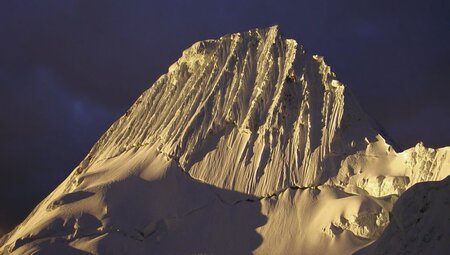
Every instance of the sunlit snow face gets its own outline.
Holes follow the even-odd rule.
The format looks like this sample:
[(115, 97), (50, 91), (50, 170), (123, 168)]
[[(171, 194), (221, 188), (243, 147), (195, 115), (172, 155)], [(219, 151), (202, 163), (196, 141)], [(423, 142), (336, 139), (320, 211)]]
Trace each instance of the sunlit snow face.
[[(22, 211), (19, 205), (27, 204), (28, 211), (69, 172), (112, 121), (122, 114), (138, 95), (163, 73), (184, 48), (196, 41), (250, 28), (280, 24), (286, 34), (298, 39), (311, 51), (325, 55), (343, 82), (349, 85), (368, 111), (404, 149), (413, 146), (419, 138), (432, 147), (448, 145), (450, 121), (442, 116), (449, 116), (448, 58), (450, 53), (449, 8), (448, 1), (408, 1), (408, 8), (390, 1), (375, 1), (370, 3), (355, 1), (317, 1), (313, 2), (263, 1), (201, 1), (196, 4), (178, 1), (153, 3), (142, 1), (121, 5), (107, 2), (83, 3), (68, 1), (50, 5), (39, 3), (24, 5), (10, 0), (0, 11), (1, 33), (5, 34), (0, 43), (4, 50), (0, 59), (0, 115), (5, 125), (1, 125), (0, 161), (3, 165), (0, 182), (0, 201), (11, 201), (9, 215), (19, 215)], [(60, 80), (55, 88), (26, 89), (32, 83), (40, 79), (33, 71), (43, 66), (49, 68)], [(28, 186), (41, 192), (28, 193), (16, 187)], [(299, 10), (309, 10), (299, 15)]]

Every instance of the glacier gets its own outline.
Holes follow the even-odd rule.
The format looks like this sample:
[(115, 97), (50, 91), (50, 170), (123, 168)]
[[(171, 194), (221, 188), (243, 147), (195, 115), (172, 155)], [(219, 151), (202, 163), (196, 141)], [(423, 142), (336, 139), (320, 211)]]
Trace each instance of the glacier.
[[(364, 112), (348, 88), (340, 82), (321, 56), (308, 54), (295, 40), (283, 38), (277, 26), (222, 36), (218, 39), (197, 42), (183, 52), (181, 57), (148, 90), (144, 92), (124, 115), (112, 125), (93, 147), (86, 157), (59, 186), (34, 209), (27, 219), (0, 240), (0, 254), (310, 254), (378, 254), (395, 235), (392, 229), (399, 228), (406, 234), (413, 225), (403, 226), (394, 220), (402, 214), (397, 212), (405, 205), (403, 196), (423, 183), (439, 182), (450, 175), (450, 147), (432, 149), (420, 144), (401, 152), (395, 150), (381, 130)], [(428, 246), (421, 246), (407, 254), (422, 254)], [(407, 246), (407, 241), (398, 236), (398, 247)], [(427, 229), (439, 223), (428, 220)], [(446, 189), (435, 191), (445, 198)], [(435, 202), (428, 205), (439, 212)], [(440, 251), (445, 250), (445, 242), (441, 242)]]

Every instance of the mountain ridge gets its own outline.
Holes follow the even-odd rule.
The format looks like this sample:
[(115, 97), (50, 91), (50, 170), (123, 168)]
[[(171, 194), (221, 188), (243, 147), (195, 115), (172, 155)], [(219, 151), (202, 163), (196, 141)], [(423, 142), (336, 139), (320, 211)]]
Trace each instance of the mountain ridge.
[[(342, 84), (320, 56), (310, 55), (294, 40), (282, 37), (277, 26), (223, 36), (218, 39), (198, 42), (183, 52), (179, 60), (146, 91), (142, 94), (126, 113), (106, 131), (81, 163), (49, 196), (40, 203), (25, 221), (0, 241), (1, 254), (30, 254), (36, 250), (49, 253), (102, 254), (144, 254), (149, 251), (165, 254), (194, 253), (238, 253), (281, 254), (289, 252), (336, 254), (350, 254), (378, 239), (389, 222), (389, 215), (398, 197), (415, 183), (441, 180), (450, 174), (449, 147), (433, 150), (420, 144), (399, 154), (388, 144), (347, 88)], [(242, 241), (248, 244), (240, 248)]]
[[(302, 111), (297, 114), (308, 114), (310, 106), (315, 107), (316, 117), (310, 117), (306, 116), (306, 118), (315, 118), (315, 122), (327, 129), (330, 132), (318, 131), (309, 127), (299, 133), (311, 133), (305, 137), (292, 137), (292, 139), (302, 140), (296, 142), (292, 140), (291, 145), (284, 145), (284, 147), (289, 146), (296, 146), (295, 144), (300, 142), (306, 145), (296, 151), (305, 151), (305, 149), (312, 151), (304, 154), (313, 154), (315, 149), (324, 141), (323, 147), (312, 155), (291, 155), (291, 157), (299, 158), (294, 162), (290, 163), (290, 168), (298, 168), (306, 164), (317, 165), (314, 161), (320, 160), (330, 149), (331, 143), (336, 127), (333, 125), (339, 125), (339, 118), (343, 110), (333, 109), (333, 107), (342, 107), (343, 94), (344, 87), (335, 79), (328, 66), (323, 62), (323, 58), (318, 56), (306, 57), (302, 46), (297, 52), (297, 43), (290, 39), (283, 40), (278, 33), (278, 27), (274, 26), (266, 29), (258, 30), (252, 30), (246, 34), (233, 34), (222, 37), (216, 41), (211, 40), (196, 43), (183, 53), (182, 57), (173, 65), (169, 69), (169, 73), (159, 78), (152, 88), (143, 94), (126, 114), (125, 119), (129, 116), (133, 118), (133, 114), (139, 106), (141, 101), (147, 102), (151, 102), (162, 99), (153, 98), (158, 96), (156, 95), (150, 96), (146, 98), (147, 94), (152, 94), (153, 91), (169, 89), (158, 87), (167, 83), (170, 84), (180, 82), (177, 80), (171, 80), (171, 75), (174, 71), (176, 79), (180, 79), (180, 76), (186, 78), (188, 82), (191, 77), (186, 77), (186, 70), (192, 69), (191, 65), (199, 65), (199, 62), (203, 63), (204, 55), (210, 55), (212, 50), (217, 55), (224, 54), (223, 51), (227, 51), (234, 52), (240, 46), (245, 48), (248, 44), (258, 44), (248, 46), (249, 50), (245, 53), (235, 52), (236, 58), (239, 58), (240, 54), (251, 60), (247, 62), (244, 58), (244, 63), (255, 62), (253, 59), (262, 58), (262, 63), (257, 63), (252, 66), (243, 64), (242, 69), (249, 68), (255, 69), (249, 74), (237, 71), (235, 75), (223, 76), (224, 71), (232, 68), (233, 64), (227, 65), (227, 61), (232, 62), (233, 53), (229, 53), (225, 54), (227, 60), (221, 60), (221, 56), (217, 56), (217, 62), (226, 62), (222, 64), (213, 61), (205, 62), (211, 65), (204, 67), (213, 70), (219, 74), (215, 77), (210, 76), (206, 78), (217, 79), (215, 86), (208, 91), (209, 94), (203, 95), (199, 102), (195, 101), (185, 101), (186, 104), (192, 104), (191, 108), (188, 107), (188, 112), (179, 109), (173, 109), (173, 112), (168, 111), (167, 116), (156, 121), (161, 121), (161, 127), (154, 130), (149, 129), (148, 127), (131, 128), (138, 131), (133, 132), (128, 136), (135, 140), (129, 141), (119, 141), (120, 137), (115, 140), (116, 143), (122, 143), (122, 148), (113, 147), (115, 151), (110, 154), (106, 153), (103, 157), (108, 158), (112, 157), (119, 153), (117, 150), (126, 150), (133, 147), (138, 147), (142, 145), (156, 143), (161, 140), (160, 150), (168, 156), (180, 161), (180, 165), (189, 172), (197, 179), (205, 179), (205, 174), (200, 168), (193, 165), (197, 162), (192, 163), (191, 157), (196, 157), (201, 158), (208, 152), (201, 152), (205, 150), (200, 141), (204, 141), (218, 133), (230, 132), (228, 125), (233, 125), (238, 128), (237, 134), (230, 135), (240, 136), (243, 134), (253, 135), (257, 138), (251, 139), (248, 143), (260, 142), (264, 146), (272, 140), (276, 140), (274, 133), (278, 132), (280, 127), (284, 131), (288, 131), (293, 128), (281, 119), (291, 117), (290, 122), (294, 124), (296, 116), (287, 116), (286, 109), (283, 114), (279, 112), (288, 107), (297, 107), (298, 111)], [(293, 88), (285, 88), (287, 83), (291, 87), (301, 82), (302, 76), (309, 75), (306, 73), (294, 74), (295, 71), (300, 72), (307, 72), (308, 70), (303, 71), (301, 66), (294, 69), (295, 58), (300, 59), (296, 62), (303, 62), (308, 61), (307, 58), (311, 58), (313, 63), (311, 68), (313, 73), (320, 72), (324, 72), (323, 77), (329, 84), (327, 89), (331, 92), (326, 95), (324, 91), (320, 91), (320, 87), (315, 89), (314, 87), (318, 87), (322, 81), (316, 81), (312, 80), (311, 83), (317, 82), (317, 85), (313, 84), (310, 91), (305, 91), (303, 96), (312, 98), (312, 102), (307, 102), (302, 105), (290, 106), (285, 102), (289, 100), (300, 101), (296, 98), (292, 99), (288, 98), (296, 94), (292, 91), (286, 91)], [(266, 59), (273, 55), (274, 61), (276, 62), (275, 55), (283, 53), (287, 55), (280, 58), (286, 59), (286, 64), (277, 63), (281, 71), (275, 70), (272, 79), (268, 81), (263, 74), (267, 65), (274, 65), (273, 69), (277, 69), (276, 64), (269, 64)], [(227, 88), (232, 87), (229, 91), (225, 91), (219, 87), (222, 78), (227, 82), (239, 79), (239, 75), (245, 79), (247, 74), (249, 81), (236, 81), (236, 83), (242, 82), (244, 87), (254, 86), (254, 90), (238, 92), (232, 94), (234, 87), (240, 84), (226, 84), (222, 86)], [(268, 182), (272, 182), (268, 190), (263, 186), (257, 194), (270, 193), (275, 191), (284, 185), (274, 184), (275, 180), (269, 178)], [(102, 155), (94, 155), (90, 152), (88, 156), (80, 165), (79, 170), (87, 166), (89, 161), (101, 160)], [(215, 104), (210, 101), (215, 100), (221, 100), (217, 93), (230, 93), (230, 97), (227, 98), (231, 103), (220, 105), (220, 102)], [(289, 181), (290, 178), (298, 179), (302, 177), (287, 177), (291, 173), (287, 173), (282, 176), (275, 177), (280, 181), (289, 183), (291, 186), (300, 181)], [(227, 108), (223, 110), (222, 116), (219, 116), (212, 120), (208, 120), (202, 119), (202, 113), (206, 116), (211, 116), (214, 110), (220, 112), (220, 107)], [(188, 128), (193, 122), (195, 127), (205, 125), (207, 130), (202, 130), (197, 134), (191, 135)], [(239, 191), (243, 191), (250, 194), (257, 187), (248, 187), (257, 185), (255, 180), (252, 184), (243, 185), (246, 187), (239, 187)], [(322, 106), (320, 102), (314, 102), (314, 98), (323, 98), (323, 100), (331, 100), (328, 98), (336, 98), (335, 105), (328, 105), (324, 102)], [(158, 118), (152, 112), (151, 105), (147, 109), (141, 110), (141, 112), (149, 113), (148, 122), (153, 121)], [(251, 50), (257, 51), (259, 46), (262, 56), (252, 56), (248, 57)], [(305, 124), (300, 122), (308, 122), (308, 120), (302, 119), (297, 121), (297, 130), (310, 123)], [(253, 166), (246, 172), (251, 172), (256, 176), (260, 170), (257, 166)], [(302, 184), (317, 182), (315, 176), (303, 177), (309, 180)], [(173, 88), (170, 93), (176, 93), (172, 90), (184, 90), (186, 85), (183, 83), (177, 87)], [(272, 103), (261, 107), (257, 100), (261, 100), (272, 101)], [(226, 45), (225, 49), (219, 48), (214, 50), (213, 44)], [(329, 116), (320, 117), (320, 111), (325, 112), (332, 111)], [(155, 108), (160, 109), (165, 105), (156, 103)], [(298, 76), (299, 81), (292, 80), (288, 81), (290, 77), (294, 77)], [(142, 123), (143, 121), (139, 119), (133, 119), (134, 123)], [(266, 123), (259, 123), (253, 118), (259, 118)], [(196, 125), (195, 121), (207, 121), (200, 125)], [(218, 184), (232, 189), (231, 185), (225, 184)], [(258, 42), (255, 42), (255, 36), (251, 34), (256, 34), (257, 38), (261, 37)], [(260, 96), (258, 89), (267, 93)], [(324, 127), (328, 121), (331, 121), (331, 126)], [(265, 135), (270, 135), (269, 139), (260, 138)], [(242, 97), (247, 100), (236, 100), (237, 97)], [(128, 123), (119, 119), (118, 127), (123, 122)], [(183, 98), (174, 98), (172, 102), (176, 100), (183, 100)], [(106, 134), (115, 130), (113, 126)], [(235, 139), (250, 139), (245, 137), (238, 137)], [(194, 80), (192, 86), (195, 86), (198, 81)], [(231, 166), (229, 167), (239, 169), (240, 166)], [(152, 136), (151, 132), (154, 132), (158, 137)], [(197, 151), (200, 151), (200, 156), (195, 155)], [(205, 78), (201, 76), (196, 78), (199, 80)], [(136, 133), (142, 137), (136, 139)], [(195, 97), (191, 94), (187, 94), (188, 97)], [(276, 163), (279, 167), (283, 168), (280, 163)], [(239, 42), (240, 38), (244, 38), (243, 42)], [(215, 70), (213, 64), (219, 66)], [(306, 148), (307, 144), (311, 144), (310, 148)], [(211, 106), (214, 109), (204, 109)], [(307, 161), (301, 163), (302, 158)], [(264, 88), (269, 85), (273, 88)], [(172, 124), (179, 121), (185, 124), (180, 123)], [(100, 145), (102, 140), (109, 140), (107, 139), (100, 139)], [(104, 147), (101, 152), (105, 154)], [(249, 180), (249, 175), (244, 177)], [(187, 90), (193, 90), (189, 86)], [(368, 118), (359, 116), (356, 118)], [(262, 70), (256, 70), (261, 67), (262, 65)], [(251, 159), (246, 158), (248, 163)], [(314, 159), (307, 159), (308, 157), (312, 157)], [(271, 54), (271, 50), (276, 52)], [(309, 95), (314, 93), (319, 95)], [(119, 132), (124, 132), (119, 128)], [(239, 61), (235, 58), (234, 62)], [(269, 148), (270, 151), (275, 148)], [(274, 159), (279, 156), (273, 156)], [(251, 38), (246, 40), (245, 37)], [(212, 138), (218, 139), (217, 136)], [(311, 164), (308, 160), (313, 161)], [(210, 45), (208, 49), (206, 45)], [(93, 151), (96, 149), (94, 145)], [(282, 150), (287, 148), (279, 148)], [(202, 87), (200, 83), (198, 86)], [(321, 134), (316, 132), (323, 132)], [(137, 114), (143, 114), (138, 112)], [(238, 156), (237, 154), (234, 159)]]

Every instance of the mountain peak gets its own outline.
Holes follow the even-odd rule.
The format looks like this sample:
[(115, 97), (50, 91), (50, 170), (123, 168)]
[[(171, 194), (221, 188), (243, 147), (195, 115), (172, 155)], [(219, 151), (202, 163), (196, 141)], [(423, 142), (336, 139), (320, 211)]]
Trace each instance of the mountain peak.
[[(269, 195), (291, 186), (305, 187), (318, 184), (338, 169), (323, 170), (331, 156), (350, 154), (366, 145), (365, 138), (376, 141), (378, 133), (372, 128), (343, 84), (339, 82), (320, 56), (308, 56), (296, 41), (279, 37), (278, 26), (227, 35), (215, 40), (200, 41), (185, 50), (179, 60), (170, 67), (168, 73), (162, 76), (137, 101), (126, 114), (109, 129), (78, 168), (77, 173), (85, 172), (93, 163), (114, 157), (129, 150), (149, 145), (157, 147), (159, 152), (174, 160), (194, 178), (223, 188), (260, 196)], [(356, 140), (346, 133), (352, 128), (357, 128), (360, 136)], [(348, 126), (345, 130), (341, 126)]]
[(146, 91), (141, 95), (128, 111), (107, 130), (80, 164), (48, 197), (41, 202), (24, 222), (0, 241), (0, 254), (30, 254), (37, 251), (43, 254), (189, 254), (205, 253), (218, 254), (350, 254), (377, 239), (389, 223), (391, 211), (397, 197), (414, 184), (419, 182), (441, 180), (450, 174), (450, 148), (428, 149), (421, 144), (401, 153), (395, 152), (361, 109), (346, 86), (340, 82), (321, 56), (307, 54), (296, 41), (280, 37), (277, 25), (195, 43)]

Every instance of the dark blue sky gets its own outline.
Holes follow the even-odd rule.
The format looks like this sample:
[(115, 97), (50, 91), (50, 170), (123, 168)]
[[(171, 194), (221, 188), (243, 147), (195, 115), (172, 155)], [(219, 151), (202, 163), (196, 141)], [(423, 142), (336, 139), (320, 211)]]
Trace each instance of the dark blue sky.
[(1, 2), (0, 7), (0, 147), (0, 235), (20, 222), (41, 199), (66, 177), (85, 155), (102, 133), (181, 55), (181, 51), (196, 41), (217, 37), (229, 33), (278, 24), (285, 35), (303, 44), (309, 53), (323, 55), (340, 80), (349, 86), (370, 116), (380, 123), (401, 148), (409, 148), (422, 139), (427, 146), (439, 147), (450, 144), (450, 2), (446, 0), (426, 1), (411, 0), (407, 1), (385, 0), (370, 1), (354, 0), (277, 1), (271, 0), (185, 1), (78, 1), (16, 0)]

